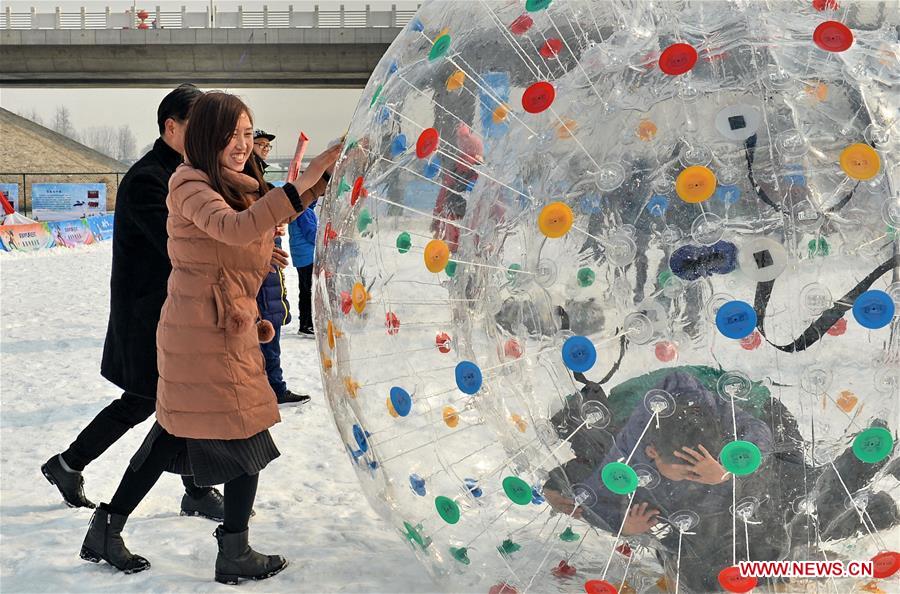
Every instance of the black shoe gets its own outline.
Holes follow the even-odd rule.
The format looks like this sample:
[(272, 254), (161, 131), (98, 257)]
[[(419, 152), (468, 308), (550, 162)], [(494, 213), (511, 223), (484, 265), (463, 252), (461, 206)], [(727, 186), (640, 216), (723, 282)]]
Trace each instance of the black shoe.
[(220, 583), (235, 585), (242, 579), (262, 580), (274, 576), (285, 568), (288, 563), (283, 557), (276, 555), (263, 555), (253, 550), (248, 543), (248, 530), (238, 533), (229, 533), (225, 531), (224, 526), (220, 525), (213, 534), (216, 538), (218, 543), (218, 553), (215, 565), (215, 580)]
[(284, 394), (277, 397), (278, 404), (287, 404), (291, 403), (306, 404), (311, 400), (309, 396), (304, 394), (298, 394), (294, 393), (287, 389)]
[(67, 506), (75, 508), (82, 507), (94, 509), (96, 505), (86, 498), (83, 489), (84, 483), (82, 473), (78, 471), (69, 471), (64, 468), (60, 459), (61, 455), (54, 455), (41, 467), (41, 471), (49, 482), (57, 487)]
[(182, 496), (180, 516), (198, 516), (219, 522), (224, 521), (224, 498), (220, 492), (214, 488), (210, 488), (206, 494), (198, 499), (193, 498), (190, 494), (186, 493)]
[(150, 562), (141, 556), (132, 554), (126, 547), (121, 535), (127, 516), (111, 513), (102, 503), (100, 508), (96, 509), (92, 518), (88, 532), (81, 548), (80, 557), (85, 560), (96, 563), (103, 560), (119, 570), (127, 574), (139, 572), (150, 568)]
[(305, 328), (301, 327), (298, 331), (298, 335), (302, 338), (315, 339), (315, 332), (313, 327), (307, 327)]

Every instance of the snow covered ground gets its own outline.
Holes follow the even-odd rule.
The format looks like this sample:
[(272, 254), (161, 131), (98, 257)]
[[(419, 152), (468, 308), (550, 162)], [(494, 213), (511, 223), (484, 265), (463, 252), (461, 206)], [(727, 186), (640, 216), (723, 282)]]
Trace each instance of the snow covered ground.
[[(97, 412), (121, 393), (98, 374), (108, 312), (108, 287), (111, 241), (74, 250), (56, 250), (26, 255), (4, 254), (0, 261), (2, 284), (2, 332), (0, 372), (0, 519), (0, 586), (3, 592), (234, 592), (233, 588), (212, 581), (216, 547), (213, 521), (178, 516), (182, 486), (177, 476), (165, 475), (131, 518), (123, 535), (132, 551), (151, 559), (151, 570), (127, 577), (105, 564), (93, 565), (77, 557), (92, 511), (68, 509), (38, 468), (51, 455), (62, 450)], [(282, 408), (283, 422), (272, 430), (282, 455), (261, 474), (255, 517), (251, 523), (251, 541), (261, 552), (284, 554), (292, 563), (281, 575), (267, 581), (243, 583), (242, 592), (430, 592), (437, 588), (399, 536), (375, 515), (363, 497), (323, 397), (314, 341), (297, 338), (295, 323), (287, 327), (282, 344), (284, 369), (290, 389), (309, 393), (314, 400), (303, 408)], [(95, 502), (109, 500), (128, 461), (153, 422), (149, 420), (133, 430), (85, 470), (86, 494)], [(294, 304), (297, 282), (295, 269), (287, 269), (287, 281)]]

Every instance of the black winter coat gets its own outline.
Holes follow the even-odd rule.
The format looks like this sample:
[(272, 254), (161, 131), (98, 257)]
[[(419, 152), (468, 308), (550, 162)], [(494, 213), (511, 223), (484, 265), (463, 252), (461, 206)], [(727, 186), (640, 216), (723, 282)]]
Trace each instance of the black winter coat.
[(156, 343), (156, 331), (167, 292), (167, 280), (171, 270), (167, 249), (166, 223), (168, 214), (166, 203), (169, 179), (182, 160), (182, 156), (161, 139), (157, 139), (152, 150), (131, 167), (119, 185), (115, 209), (112, 258), (110, 314), (101, 367), (102, 376), (128, 392), (155, 399), (158, 379)]

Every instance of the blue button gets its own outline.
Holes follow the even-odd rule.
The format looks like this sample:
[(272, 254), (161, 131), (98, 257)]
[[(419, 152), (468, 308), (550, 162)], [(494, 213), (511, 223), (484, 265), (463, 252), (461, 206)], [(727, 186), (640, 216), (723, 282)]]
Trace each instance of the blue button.
[(392, 60), (389, 66), (388, 73), (391, 74), (395, 73), (398, 69), (399, 68), (398, 64), (396, 60)]
[(481, 488), (478, 485), (477, 480), (470, 478), (465, 478), (464, 482), (466, 489), (473, 497), (477, 498), (481, 497), (483, 493)]
[(395, 386), (391, 388), (390, 393), (391, 404), (400, 417), (404, 417), (408, 415), (411, 409), (411, 396), (404, 389)]
[(854, 317), (859, 324), (866, 328), (873, 329), (882, 328), (890, 323), (895, 313), (895, 307), (892, 297), (885, 292), (878, 290), (870, 290), (863, 293), (855, 300), (852, 310)]
[(353, 424), (352, 430), (354, 437), (359, 447), (362, 452), (367, 452), (369, 447), (367, 441), (366, 436), (367, 438), (366, 432), (357, 424)]
[(379, 113), (379, 123), (385, 123), (390, 119), (391, 115), (390, 109), (386, 106), (384, 106)]
[(482, 385), (482, 376), (481, 371), (477, 365), (469, 361), (462, 361), (456, 366), (455, 377), (458, 388), (463, 392), (467, 394), (476, 394)]
[(423, 174), (426, 178), (430, 179), (434, 179), (438, 175), (440, 171), (440, 160), (436, 158), (432, 158), (426, 162), (423, 170)]
[(660, 217), (664, 216), (667, 210), (669, 203), (668, 197), (658, 194), (652, 196), (647, 205), (646, 209), (652, 216)]
[(567, 339), (562, 348), (562, 355), (564, 364), (573, 371), (578, 372), (586, 372), (595, 364), (597, 356), (595, 347), (590, 340), (583, 336), (574, 336)]
[(378, 468), (378, 462), (373, 460), (373, 461), (368, 462), (368, 465), (370, 469), (374, 470)]
[(406, 152), (407, 148), (408, 148), (407, 139), (405, 135), (401, 133), (396, 136), (391, 143), (390, 152), (392, 158), (395, 158)]
[(545, 502), (545, 498), (537, 487), (532, 487), (532, 504), (539, 505)]
[(411, 474), (409, 477), (410, 486), (413, 492), (420, 496), (425, 496), (426, 494), (425, 480), (417, 474)]
[(741, 339), (751, 334), (756, 327), (757, 321), (757, 316), (755, 311), (752, 306), (745, 302), (736, 300), (728, 302), (721, 306), (716, 315), (716, 326), (720, 333), (729, 338), (736, 339)]
[(424, 30), (424, 26), (419, 18), (414, 18), (410, 24), (410, 29), (413, 31), (420, 32)]
[(739, 187), (735, 185), (719, 185), (713, 195), (713, 198), (722, 202), (728, 205), (734, 204), (740, 199), (741, 191)]

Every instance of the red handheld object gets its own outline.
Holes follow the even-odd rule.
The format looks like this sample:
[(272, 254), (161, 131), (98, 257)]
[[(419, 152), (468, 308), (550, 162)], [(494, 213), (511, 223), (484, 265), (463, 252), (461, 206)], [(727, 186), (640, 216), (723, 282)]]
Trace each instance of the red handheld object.
[(308, 137), (301, 131), (296, 148), (294, 156), (289, 166), (286, 182), (294, 182), (299, 176), (301, 162), (309, 141)]

